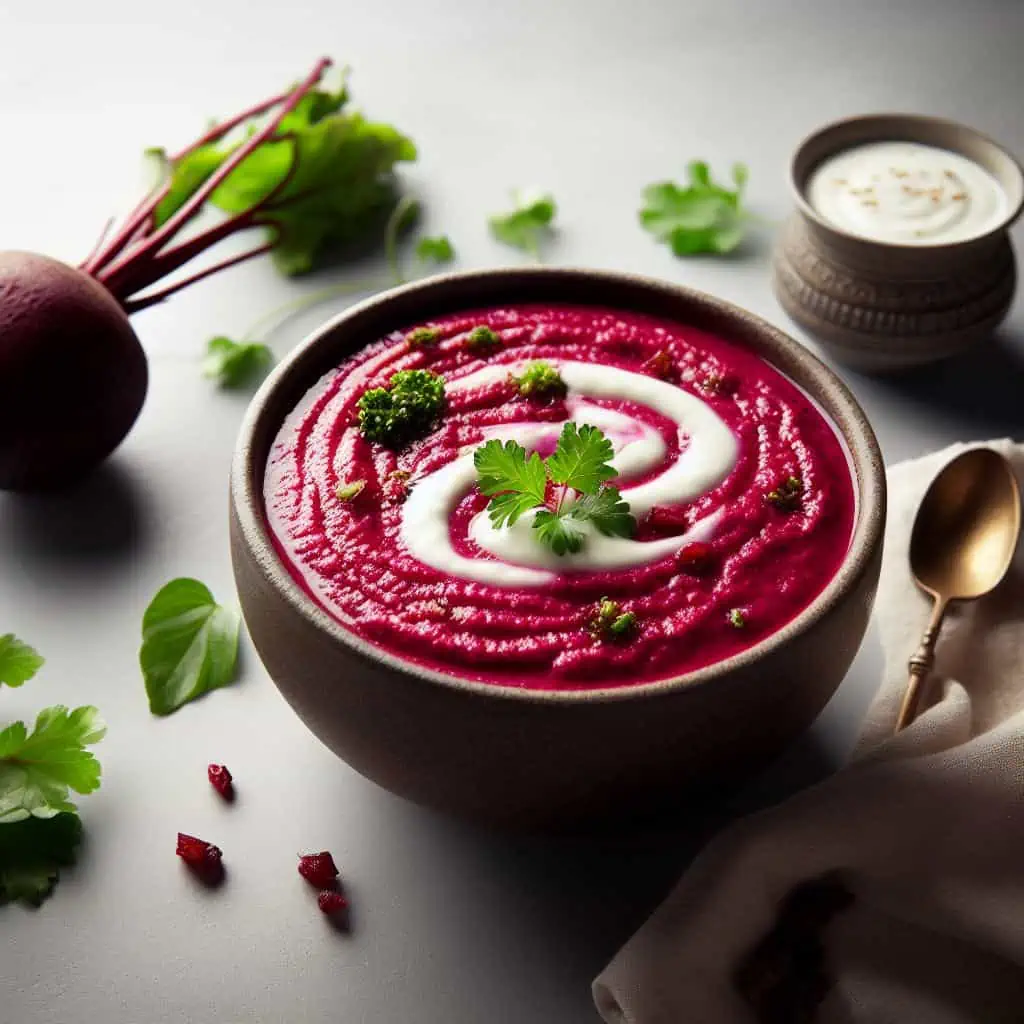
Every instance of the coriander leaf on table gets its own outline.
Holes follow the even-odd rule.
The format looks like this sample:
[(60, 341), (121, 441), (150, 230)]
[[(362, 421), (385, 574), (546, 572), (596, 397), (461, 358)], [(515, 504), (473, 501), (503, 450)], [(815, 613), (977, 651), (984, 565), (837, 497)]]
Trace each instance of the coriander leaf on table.
[(447, 234), (433, 237), (424, 237), (419, 240), (415, 249), (415, 255), (418, 261), (424, 264), (442, 264), (452, 261), (455, 256), (455, 250)]
[(33, 816), (47, 818), (63, 812), (74, 812), (75, 806), (68, 798), (69, 790), (88, 795), (100, 786), (100, 763), (86, 747), (96, 743), (105, 735), (106, 727), (95, 707), (84, 706), (71, 711), (59, 705), (41, 710), (31, 733), (23, 722), (15, 722), (0, 732), (0, 826)]
[(20, 901), (28, 905), (39, 906), (51, 893), (58, 880), (60, 868), (73, 865), (82, 833), (81, 821), (75, 813), (63, 812), (49, 818), (30, 817), (11, 824), (0, 825), (0, 905), (9, 902)]
[(531, 254), (535, 259), (540, 260), (540, 242), (552, 233), (552, 224), (557, 211), (557, 205), (552, 195), (530, 193), (522, 196), (514, 194), (515, 208), (507, 213), (493, 215), (489, 219), (490, 232), (498, 241)]
[(36, 651), (12, 634), (0, 635), (0, 686), (19, 687), (32, 678), (45, 661)]
[(489, 517), (495, 526), (512, 525), (528, 510), (544, 503), (547, 480), (546, 469), (539, 455), (534, 451), (528, 458), (525, 448), (513, 441), (502, 442), (495, 439), (488, 442), (474, 453), (474, 465), (479, 475), (478, 485), (482, 494), (493, 498), (489, 505)]
[(688, 167), (689, 184), (682, 186), (669, 181), (650, 185), (643, 191), (643, 205), (639, 215), (641, 223), (658, 241), (668, 244), (676, 256), (704, 253), (724, 254), (734, 250), (741, 242), (751, 215), (741, 206), (742, 192), (749, 175), (744, 164), (735, 164), (732, 169), (734, 190), (715, 182), (706, 163), (694, 160)]
[(239, 616), (236, 611), (218, 605), (209, 589), (196, 579), (181, 578), (170, 582), (160, 589), (145, 611), (142, 626), (142, 643), (139, 655), (151, 712), (158, 715), (168, 715), (203, 694), (229, 684), (234, 680), (239, 640)]
[(612, 444), (598, 428), (588, 425), (579, 426), (569, 421), (563, 428), (555, 452), (546, 460), (553, 482), (566, 485), (584, 494), (594, 494), (603, 482), (619, 474), (609, 464), (614, 454)]
[(207, 353), (202, 365), (204, 375), (217, 381), (220, 386), (226, 388), (237, 388), (256, 381), (266, 372), (273, 360), (272, 352), (266, 344), (251, 342), (236, 342), (225, 336), (218, 336), (208, 340)]

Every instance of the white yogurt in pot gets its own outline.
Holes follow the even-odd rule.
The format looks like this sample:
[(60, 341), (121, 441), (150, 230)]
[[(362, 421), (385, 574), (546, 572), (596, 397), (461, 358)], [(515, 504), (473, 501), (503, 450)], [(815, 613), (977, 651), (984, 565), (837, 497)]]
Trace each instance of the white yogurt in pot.
[(812, 208), (830, 224), (851, 234), (879, 242), (921, 246), (946, 244), (978, 237), (997, 227), (1008, 214), (1008, 197), (996, 179), (978, 164), (957, 152), (914, 143), (889, 141), (864, 144), (839, 152), (822, 162), (812, 173), (806, 185), (806, 197)]

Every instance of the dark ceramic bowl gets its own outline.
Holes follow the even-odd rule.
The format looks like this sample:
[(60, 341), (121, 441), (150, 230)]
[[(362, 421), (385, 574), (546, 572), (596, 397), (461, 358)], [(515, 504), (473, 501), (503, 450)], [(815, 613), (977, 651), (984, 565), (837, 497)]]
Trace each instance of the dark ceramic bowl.
[[(730, 786), (767, 762), (811, 723), (843, 678), (865, 632), (879, 573), (885, 506), (885, 481), (881, 454), (865, 416), (840, 380), (799, 344), (755, 316), (718, 299), (683, 288), (624, 274), (568, 269), (511, 269), (453, 274), (415, 283), (363, 302), (329, 322), (280, 364), (255, 397), (241, 430), (231, 479), (231, 541), (234, 570), (247, 626), (265, 666), (286, 699), (315, 735), (360, 773), (404, 797), (476, 821), (525, 827), (559, 827), (597, 818), (639, 815), (676, 801), (697, 788)], [(269, 448), (284, 419), (315, 381), (362, 347), (396, 329), (460, 310), (523, 302), (592, 304), (660, 316), (716, 333), (759, 354), (812, 395), (836, 425), (852, 455), (858, 508), (852, 545), (835, 578), (806, 610), (780, 630), (743, 653), (690, 674), (633, 687), (582, 691), (538, 692), (500, 688), (413, 665), (369, 645), (332, 618), (298, 587), (271, 545), (261, 490)]]

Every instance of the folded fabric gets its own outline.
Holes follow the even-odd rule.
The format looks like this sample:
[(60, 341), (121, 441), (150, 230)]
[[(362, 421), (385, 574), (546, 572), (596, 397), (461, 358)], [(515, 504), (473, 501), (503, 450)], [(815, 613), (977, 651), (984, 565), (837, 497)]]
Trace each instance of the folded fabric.
[[(773, 1007), (771, 1019), (839, 1024), (998, 1024), (1024, 1021), (1024, 561), (1020, 554), (1002, 586), (983, 600), (953, 609), (941, 634), (930, 690), (918, 719), (897, 737), (891, 733), (907, 679), (907, 661), (927, 623), (930, 607), (909, 576), (908, 551), (913, 518), (927, 486), (944, 464), (969, 446), (960, 445), (890, 469), (885, 552), (875, 614), (885, 655), (885, 673), (851, 764), (824, 782), (731, 827), (703, 851), (651, 919), (635, 934), (594, 983), (595, 1003), (608, 1024), (740, 1024), (768, 1019), (739, 981), (752, 953), (778, 928), (780, 910), (795, 891), (822, 878), (839, 879), (853, 900), (818, 921), (826, 981), (809, 1009)], [(1024, 448), (1004, 439), (987, 445), (1010, 457), (1019, 479), (1024, 479)]]

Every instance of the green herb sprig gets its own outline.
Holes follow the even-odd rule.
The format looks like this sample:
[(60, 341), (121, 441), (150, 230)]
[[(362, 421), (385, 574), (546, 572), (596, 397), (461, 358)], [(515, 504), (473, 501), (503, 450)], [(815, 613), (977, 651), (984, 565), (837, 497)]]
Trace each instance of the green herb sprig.
[[(588, 523), (600, 533), (609, 536), (631, 537), (635, 532), (637, 524), (617, 489), (605, 483), (618, 473), (609, 463), (613, 457), (612, 444), (597, 427), (569, 422), (563, 428), (555, 451), (545, 460), (513, 441), (490, 440), (473, 454), (480, 492), (491, 498), (487, 513), (496, 527), (512, 526), (526, 511), (537, 509), (533, 524), (537, 539), (558, 555), (578, 553), (583, 548)], [(555, 486), (552, 500), (547, 497), (549, 480)]]
[(643, 192), (643, 203), (639, 216), (642, 226), (659, 241), (669, 245), (675, 255), (680, 257), (703, 253), (722, 254), (730, 253), (739, 246), (753, 217), (742, 205), (742, 194), (749, 176), (745, 164), (735, 163), (732, 168), (733, 190), (717, 182), (712, 178), (708, 163), (693, 160), (688, 166), (688, 184), (682, 185), (667, 181), (649, 185)]

